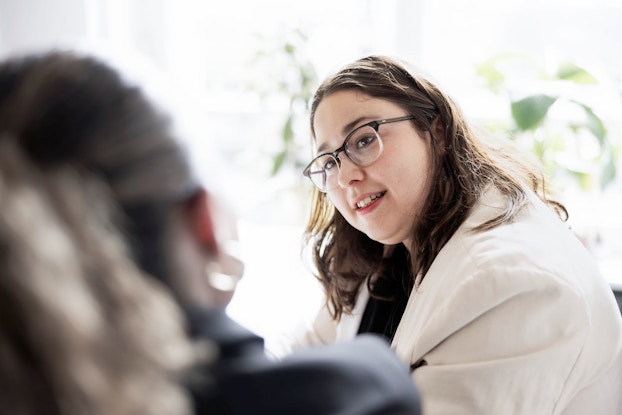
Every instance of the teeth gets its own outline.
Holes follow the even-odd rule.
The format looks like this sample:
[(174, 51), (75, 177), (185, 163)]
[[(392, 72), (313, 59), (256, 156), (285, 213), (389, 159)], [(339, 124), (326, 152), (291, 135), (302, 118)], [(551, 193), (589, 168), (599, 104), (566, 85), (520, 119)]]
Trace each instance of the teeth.
[(369, 196), (366, 198), (358, 202), (357, 205), (358, 208), (363, 208), (369, 205), (376, 199), (382, 196), (382, 193), (380, 193), (375, 195)]

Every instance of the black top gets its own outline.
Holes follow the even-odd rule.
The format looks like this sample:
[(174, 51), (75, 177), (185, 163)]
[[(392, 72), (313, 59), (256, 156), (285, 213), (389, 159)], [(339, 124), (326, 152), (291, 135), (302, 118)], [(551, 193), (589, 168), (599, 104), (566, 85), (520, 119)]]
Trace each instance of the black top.
[(375, 333), (383, 335), (390, 341), (392, 341), (405, 309), (408, 299), (404, 293), (393, 300), (382, 300), (370, 296), (359, 327), (358, 333)]
[[(403, 315), (410, 293), (413, 279), (408, 270), (408, 262), (399, 259), (394, 263), (399, 264), (388, 270), (384, 276), (376, 279), (370, 292), (370, 296), (359, 327), (358, 333), (375, 333), (383, 335), (391, 342)], [(403, 255), (398, 252), (397, 255)]]

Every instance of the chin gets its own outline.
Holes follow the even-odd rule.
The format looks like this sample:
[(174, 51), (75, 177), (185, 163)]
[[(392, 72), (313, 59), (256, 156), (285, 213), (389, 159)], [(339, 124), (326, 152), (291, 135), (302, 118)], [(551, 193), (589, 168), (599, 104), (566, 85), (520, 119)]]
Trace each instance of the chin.
[(402, 242), (399, 238), (392, 238), (384, 237), (377, 235), (376, 236), (369, 234), (367, 234), (368, 237), (373, 240), (379, 243), (386, 245), (393, 245), (398, 244)]

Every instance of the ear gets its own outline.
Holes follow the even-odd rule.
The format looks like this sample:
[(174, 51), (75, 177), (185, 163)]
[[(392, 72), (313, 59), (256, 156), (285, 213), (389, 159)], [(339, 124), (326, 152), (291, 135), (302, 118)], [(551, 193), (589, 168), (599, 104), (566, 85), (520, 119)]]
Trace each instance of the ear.
[(446, 151), (449, 144), (446, 135), (445, 127), (442, 122), (440, 116), (437, 116), (432, 123), (430, 130), (432, 137), (434, 142), (439, 144), (434, 145), (438, 150), (438, 155), (439, 157), (445, 154)]
[(445, 128), (441, 121), (440, 116), (437, 116), (432, 123), (431, 127), (431, 131), (434, 136), (434, 138), (438, 140), (440, 139), (444, 142), (446, 141), (445, 132)]
[(204, 188), (200, 188), (187, 202), (186, 209), (186, 217), (195, 237), (209, 254), (216, 255), (219, 251), (214, 220), (213, 221), (214, 214), (210, 200), (210, 196)]

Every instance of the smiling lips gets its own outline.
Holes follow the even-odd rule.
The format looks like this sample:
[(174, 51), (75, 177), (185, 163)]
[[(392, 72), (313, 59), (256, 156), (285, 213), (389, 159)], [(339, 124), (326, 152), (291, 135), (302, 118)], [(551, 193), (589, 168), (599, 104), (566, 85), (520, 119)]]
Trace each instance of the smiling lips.
[(357, 208), (360, 209), (364, 208), (368, 206), (375, 200), (383, 196), (386, 192), (382, 192), (377, 194), (369, 196), (361, 200), (356, 203)]

